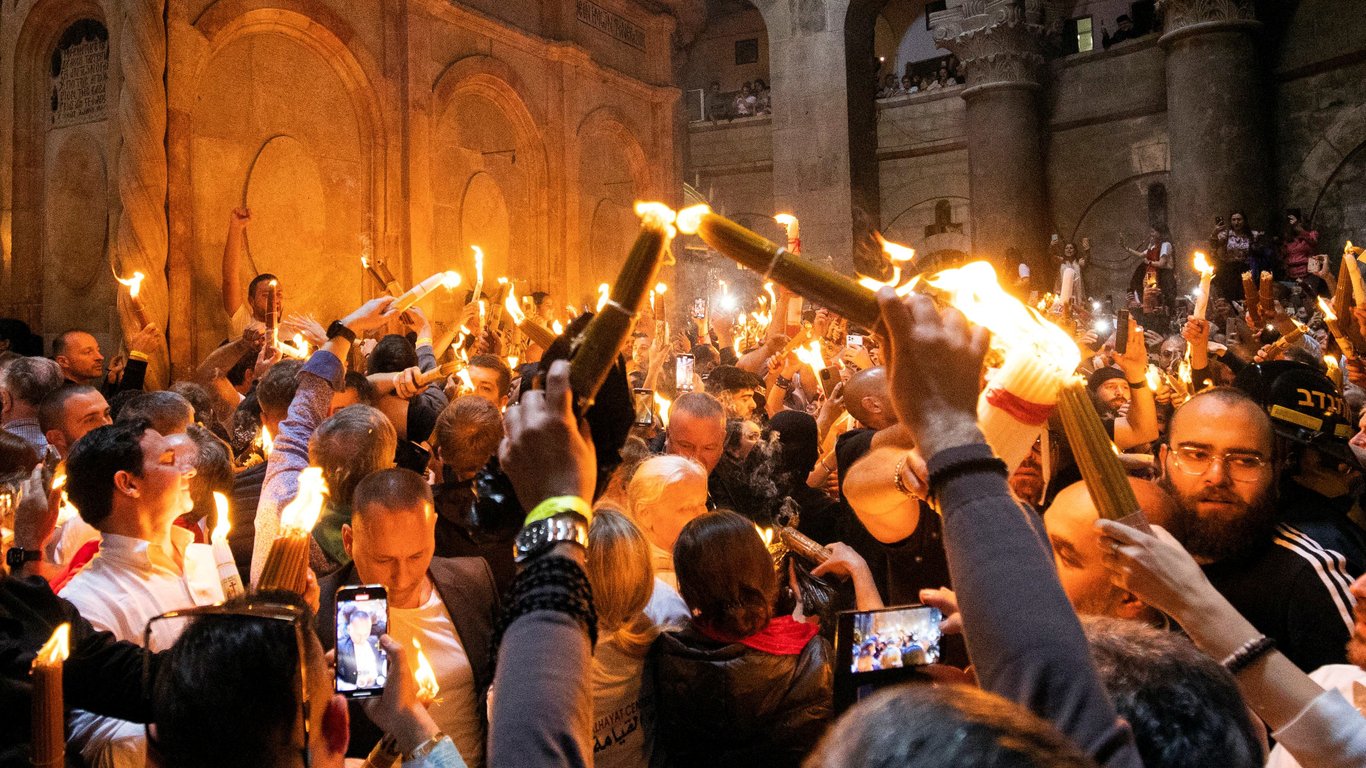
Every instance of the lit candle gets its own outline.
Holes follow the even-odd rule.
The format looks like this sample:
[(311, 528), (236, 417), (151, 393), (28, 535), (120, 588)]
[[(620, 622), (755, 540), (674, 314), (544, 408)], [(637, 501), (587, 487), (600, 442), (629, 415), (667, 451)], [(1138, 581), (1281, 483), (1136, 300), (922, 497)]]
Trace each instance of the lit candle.
[(272, 544), (256, 587), (258, 591), (284, 589), (302, 595), (306, 588), (311, 532), (321, 515), (324, 496), (328, 490), (320, 467), (309, 466), (300, 473), (298, 479), (298, 493), (280, 513), (280, 532)]
[(1076, 278), (1076, 269), (1071, 266), (1063, 268), (1061, 282), (1061, 292), (1054, 310), (1065, 311), (1070, 306)]
[(1354, 303), (1359, 306), (1366, 306), (1366, 284), (1363, 280), (1356, 255), (1360, 250), (1353, 247), (1351, 241), (1347, 241), (1344, 249), (1343, 262), (1347, 268), (1353, 291)]
[(558, 335), (528, 316), (518, 304), (514, 290), (510, 289), (504, 304), (505, 310), (519, 331), (525, 334), (529, 339), (543, 350), (547, 350), (554, 341)]
[[(664, 299), (664, 295), (669, 287), (663, 282), (657, 282), (652, 293), (652, 311), (656, 320), (667, 320), (667, 314)], [(658, 304), (658, 308), (655, 312), (653, 304), (656, 300)]]
[(1214, 269), (1203, 252), (1196, 251), (1193, 260), (1194, 268), (1200, 273), (1200, 290), (1195, 304), (1194, 316), (1201, 319), (1206, 319), (1212, 278), (1214, 274)]
[(135, 271), (132, 278), (127, 279), (115, 277), (118, 282), (128, 287), (129, 306), (135, 317), (139, 329), (144, 328), (149, 324), (140, 296), (141, 285), (146, 278), (143, 272)]
[(779, 526), (778, 531), (781, 542), (791, 551), (818, 565), (823, 563), (834, 555), (831, 550), (789, 526)]
[(1269, 319), (1275, 316), (1274, 282), (1272, 273), (1268, 271), (1262, 271), (1260, 275), (1259, 300), (1259, 316)]
[(412, 641), (415, 651), (414, 677), (417, 684), (417, 699), (422, 705), (427, 706), (434, 702), (439, 694), (440, 688), (433, 669), (423, 651), (418, 639), (414, 637)]
[(388, 269), (386, 260), (378, 260), (376, 266), (379, 272), (383, 277), (387, 292), (392, 295), (397, 297), (402, 291), (401, 285), (392, 271)]
[(279, 302), (278, 297), (278, 281), (272, 278), (267, 284), (267, 305), (265, 322), (267, 342), (274, 346), (278, 345)]
[(1341, 367), (1336, 359), (1330, 355), (1324, 355), (1323, 358), (1327, 368), (1327, 376), (1333, 382), (1335, 389), (1341, 392), (1343, 385), (1343, 375)]
[(784, 227), (786, 238), (786, 247), (788, 251), (794, 255), (801, 256), (801, 245), (799, 225), (798, 219), (793, 215), (785, 213), (781, 213), (774, 216), (775, 221)]
[(762, 280), (773, 280), (798, 294), (827, 307), (855, 323), (870, 328), (880, 325), (880, 314), (874, 293), (845, 276), (798, 258), (796, 254), (713, 212), (706, 205), (696, 205), (678, 213), (678, 229), (686, 234), (696, 233), (711, 247), (759, 274)]
[(1352, 358), (1356, 356), (1354, 346), (1347, 335), (1343, 332), (1338, 318), (1331, 306), (1324, 298), (1318, 297), (1318, 304), (1326, 325), (1345, 358)]
[(231, 528), (229, 502), (223, 493), (214, 491), (213, 495), (217, 513), (217, 519), (210, 537), (214, 559), (216, 564), (225, 599), (229, 600), (242, 595), (245, 591), (234, 559), (228, 543), (228, 535)]
[(473, 299), (477, 301), (481, 299), (484, 282), (484, 253), (481, 247), (477, 245), (471, 245), (473, 256), (476, 278), (476, 280), (473, 291)]
[(1258, 308), (1258, 286), (1256, 276), (1250, 271), (1242, 272), (1242, 279), (1244, 298), (1244, 304), (1252, 325), (1257, 326), (1261, 324)]
[[(902, 267), (914, 259), (916, 251), (903, 245), (886, 240), (881, 234), (874, 232), (875, 237), (892, 266), (892, 275), (888, 282), (865, 276), (860, 276), (859, 283), (870, 290), (875, 291), (886, 285), (895, 289), (902, 287)], [(897, 291), (903, 295), (904, 291)]]
[(1294, 329), (1271, 344), (1265, 357), (1265, 360), (1274, 360), (1281, 356), (1289, 347), (1298, 342), (1303, 338), (1307, 331), (1307, 327), (1297, 321), (1291, 320), (1295, 325)]
[(63, 666), (69, 654), (69, 642), (70, 624), (64, 623), (59, 626), (39, 651), (31, 666), (32, 695), (31, 700), (31, 744), (30, 761), (33, 766), (57, 768), (65, 765), (65, 715), (63, 685)]
[(398, 313), (404, 312), (439, 287), (444, 286), (449, 290), (453, 290), (461, 284), (461, 277), (458, 272), (450, 271), (435, 273), (419, 283), (397, 298), (394, 304), (394, 310)]

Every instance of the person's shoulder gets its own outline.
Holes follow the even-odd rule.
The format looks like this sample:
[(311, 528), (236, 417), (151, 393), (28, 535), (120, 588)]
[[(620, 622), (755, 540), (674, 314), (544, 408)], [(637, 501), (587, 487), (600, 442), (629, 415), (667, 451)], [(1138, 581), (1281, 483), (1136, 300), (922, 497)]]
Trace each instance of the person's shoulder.
[(433, 579), (440, 583), (487, 583), (491, 586), (493, 581), (492, 572), (487, 561), (483, 557), (471, 556), (456, 556), (452, 557), (433, 557), (429, 569)]

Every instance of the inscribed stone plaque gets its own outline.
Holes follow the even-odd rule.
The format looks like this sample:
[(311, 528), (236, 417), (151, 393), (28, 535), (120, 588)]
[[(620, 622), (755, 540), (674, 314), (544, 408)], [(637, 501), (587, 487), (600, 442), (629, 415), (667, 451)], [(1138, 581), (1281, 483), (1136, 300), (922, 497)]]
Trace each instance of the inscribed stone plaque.
[(586, 0), (576, 0), (576, 16), (579, 21), (641, 51), (645, 50), (646, 33), (643, 29), (621, 16)]
[(109, 48), (107, 30), (97, 22), (88, 20), (75, 23), (62, 37), (52, 58), (52, 77), (51, 126), (59, 127), (101, 120), (106, 117), (106, 106)]

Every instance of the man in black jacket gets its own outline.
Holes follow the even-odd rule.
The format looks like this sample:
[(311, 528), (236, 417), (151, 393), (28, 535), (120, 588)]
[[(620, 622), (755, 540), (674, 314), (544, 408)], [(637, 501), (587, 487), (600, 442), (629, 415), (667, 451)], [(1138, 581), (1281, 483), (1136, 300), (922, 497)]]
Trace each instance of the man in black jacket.
[(106, 379), (105, 359), (94, 336), (85, 331), (76, 329), (66, 331), (58, 335), (53, 341), (53, 358), (62, 369), (65, 379), (71, 383), (96, 385), (107, 398), (120, 391), (143, 389), (149, 356), (160, 347), (160, 334), (155, 325), (150, 324), (130, 338), (128, 358), (121, 377), (116, 381)]

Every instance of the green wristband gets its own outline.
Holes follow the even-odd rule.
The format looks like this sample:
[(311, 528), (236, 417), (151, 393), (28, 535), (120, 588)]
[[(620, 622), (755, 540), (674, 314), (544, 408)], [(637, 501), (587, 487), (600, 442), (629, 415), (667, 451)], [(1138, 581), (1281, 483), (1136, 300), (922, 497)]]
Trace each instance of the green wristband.
[(564, 512), (576, 512), (591, 522), (592, 508), (587, 501), (577, 496), (559, 496), (545, 499), (532, 509), (524, 521), (524, 526), (529, 525), (539, 520), (543, 520)]

